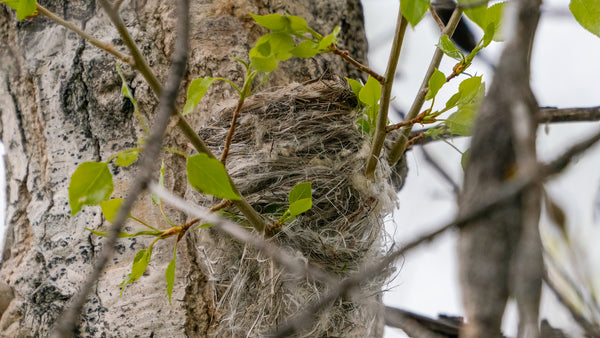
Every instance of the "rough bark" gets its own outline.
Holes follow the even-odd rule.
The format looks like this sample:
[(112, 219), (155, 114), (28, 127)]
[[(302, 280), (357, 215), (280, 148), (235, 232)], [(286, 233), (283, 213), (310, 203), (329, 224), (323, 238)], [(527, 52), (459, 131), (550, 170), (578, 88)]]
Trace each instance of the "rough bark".
[[(1, 138), (6, 146), (7, 188), (7, 236), (0, 273), (0, 280), (12, 289), (14, 298), (0, 319), (0, 335), (8, 337), (45, 336), (92, 267), (94, 256), (102, 247), (102, 240), (83, 228), (99, 229), (109, 227), (97, 208), (88, 207), (74, 217), (69, 217), (68, 192), (69, 177), (82, 161), (101, 161), (120, 150), (134, 146), (143, 133), (134, 116), (132, 106), (122, 95), (113, 57), (89, 45), (75, 34), (41, 16), (20, 23), (6, 6), (0, 6), (0, 96)], [(218, 319), (226, 316), (218, 306), (219, 295), (214, 294), (214, 285), (207, 278), (203, 253), (196, 245), (211, 240), (207, 231), (200, 240), (197, 235), (189, 236), (179, 246), (176, 278), (172, 306), (168, 305), (165, 289), (164, 272), (172, 253), (172, 245), (166, 242), (155, 246), (152, 260), (145, 276), (127, 288), (121, 298), (117, 286), (129, 272), (135, 252), (149, 244), (149, 239), (125, 239), (120, 242), (117, 255), (100, 280), (82, 315), (80, 336), (198, 336), (220, 332)], [(196, 1), (192, 3), (192, 48), (187, 82), (199, 76), (222, 76), (240, 84), (244, 74), (241, 66), (233, 61), (232, 56), (244, 59), (253, 43), (264, 31), (253, 23), (248, 13), (286, 12), (306, 18), (310, 26), (321, 32), (330, 32), (336, 24), (342, 25), (341, 44), (358, 60), (365, 61), (366, 42), (362, 28), (362, 10), (358, 1), (345, 0), (267, 1)], [(132, 1), (123, 3), (121, 14), (158, 77), (164, 81), (173, 43), (174, 10), (171, 1)], [(94, 2), (49, 0), (39, 2), (61, 16), (75, 23), (93, 35), (122, 48), (122, 42), (104, 14)], [(338, 75), (360, 76), (338, 58), (326, 54), (313, 60), (293, 60), (284, 64), (271, 77), (268, 85), (279, 85), (316, 78), (327, 72)], [(126, 76), (146, 117), (153, 116), (156, 99), (142, 77), (126, 67)], [(167, 155), (167, 188), (181, 195), (186, 194), (187, 185), (183, 174), (185, 163), (181, 158)], [(232, 90), (218, 84), (205, 98), (194, 118), (196, 125), (209, 119), (208, 109), (225, 98), (232, 97)], [(132, 213), (159, 227), (165, 227), (159, 213), (146, 194)], [(113, 197), (122, 197), (137, 169), (133, 168), (113, 168), (116, 183)], [(187, 149), (186, 141), (174, 128), (164, 143), (169, 146)], [(183, 222), (183, 215), (169, 209), (171, 218)], [(129, 223), (129, 230), (138, 229), (138, 224)]]

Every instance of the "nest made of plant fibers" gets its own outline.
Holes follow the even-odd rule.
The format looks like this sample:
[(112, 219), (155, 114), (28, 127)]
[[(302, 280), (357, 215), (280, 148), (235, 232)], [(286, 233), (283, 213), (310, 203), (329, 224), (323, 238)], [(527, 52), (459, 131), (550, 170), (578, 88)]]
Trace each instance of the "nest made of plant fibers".
[[(280, 227), (273, 227), (270, 240), (298, 256), (342, 277), (381, 257), (382, 219), (394, 206), (396, 195), (389, 178), (393, 171), (383, 162), (379, 165), (374, 182), (363, 176), (370, 145), (369, 136), (358, 128), (356, 121), (362, 114), (355, 96), (346, 83), (338, 80), (320, 80), (307, 84), (295, 84), (255, 95), (247, 99), (240, 114), (227, 161), (227, 169), (241, 193), (268, 222), (274, 223), (288, 206), (288, 192), (299, 182), (312, 182), (313, 208)], [(210, 229), (210, 241), (200, 245), (206, 257), (205, 272), (214, 283), (215, 301), (222, 315), (215, 335), (254, 336), (263, 334), (316, 299), (327, 289), (326, 285), (311, 283), (290, 275), (256, 251)], [(361, 288), (365, 298), (360, 301), (339, 301), (321, 314), (319, 321), (301, 334), (307, 336), (362, 336), (379, 335), (375, 331), (381, 324), (374, 307), (386, 276), (382, 275), (366, 282)], [(221, 153), (228, 133), (235, 103), (219, 109), (198, 133), (216, 154)], [(243, 216), (232, 206), (227, 212), (243, 222)], [(195, 199), (210, 203), (206, 198), (195, 195)]]

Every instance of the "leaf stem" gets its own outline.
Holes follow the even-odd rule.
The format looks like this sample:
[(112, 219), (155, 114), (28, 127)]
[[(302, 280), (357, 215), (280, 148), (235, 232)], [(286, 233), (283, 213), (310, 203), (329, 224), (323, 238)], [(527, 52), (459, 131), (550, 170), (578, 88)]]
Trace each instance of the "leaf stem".
[(189, 156), (184, 152), (173, 148), (163, 147), (162, 150), (165, 151), (182, 156), (182, 157), (186, 158)]
[[(156, 95), (160, 95), (162, 91), (162, 87), (154, 74), (147, 64), (139, 49), (131, 37), (124, 23), (118, 14), (107, 0), (99, 0), (102, 6), (117, 29), (125, 44), (129, 49), (135, 61), (134, 67), (142, 74)], [(241, 195), (239, 191), (228, 174), (228, 178), (233, 190), (241, 199), (233, 202), (236, 206), (244, 215), (252, 226), (259, 232), (262, 233), (266, 225), (265, 221)], [(207, 154), (211, 159), (215, 157), (180, 112), (174, 112), (178, 117), (177, 126), (198, 152)]]
[(162, 231), (156, 228), (151, 226), (145, 222), (140, 219), (137, 218), (131, 215), (129, 217), (145, 226), (155, 231)]
[[(416, 117), (423, 105), (428, 89), (428, 83), (435, 70), (439, 65), (444, 54), (438, 46), (433, 56), (416, 98), (405, 118), (405, 121), (410, 121)], [(403, 129), (400, 136), (392, 148), (388, 160), (391, 165), (395, 165), (404, 153), (406, 149), (408, 141), (408, 136), (412, 128), (412, 126)], [(462, 8), (458, 7), (453, 11), (451, 18), (441, 34), (451, 37), (462, 15)]]
[(376, 128), (374, 133), (371, 151), (367, 161), (366, 169), (365, 173), (368, 178), (373, 179), (379, 156), (385, 140), (389, 106), (394, 77), (408, 21), (404, 17), (399, 8), (395, 34), (392, 47), (390, 54), (384, 80), (383, 78), (379, 110), (376, 123)]
[(358, 69), (368, 74), (374, 78), (382, 84), (384, 84), (384, 77), (377, 73), (375, 71), (352, 58), (347, 50), (339, 50), (335, 44), (331, 44), (330, 47), (333, 54), (341, 56), (343, 59)]
[(112, 44), (103, 42), (90, 35), (73, 24), (61, 18), (43, 6), (38, 3), (36, 5), (37, 11), (41, 13), (56, 23), (74, 32), (86, 40), (93, 45), (104, 51), (113, 55), (124, 62), (133, 65), (133, 63), (130, 56), (128, 56), (116, 50)]

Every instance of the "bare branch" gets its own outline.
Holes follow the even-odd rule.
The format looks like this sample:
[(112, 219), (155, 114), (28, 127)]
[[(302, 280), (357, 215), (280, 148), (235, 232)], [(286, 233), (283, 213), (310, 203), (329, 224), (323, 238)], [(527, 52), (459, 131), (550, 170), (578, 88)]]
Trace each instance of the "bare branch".
[(460, 191), (459, 185), (451, 178), (447, 171), (448, 170), (443, 169), (441, 165), (430, 155), (428, 151), (426, 151), (425, 147), (421, 148), (425, 159), (433, 168), (452, 188), (455, 195), (458, 195)]
[(385, 80), (384, 77), (377, 73), (372, 69), (362, 64), (356, 60), (352, 58), (347, 50), (342, 50), (338, 49), (336, 45), (333, 44), (329, 47), (332, 49), (332, 53), (336, 55), (341, 56), (344, 60), (352, 65), (358, 69), (368, 74), (374, 78), (378, 81), (383, 84)]
[(385, 323), (387, 326), (399, 328), (406, 332), (410, 337), (458, 337), (459, 332), (462, 322), (462, 317), (450, 317), (442, 316), (438, 319), (434, 319), (408, 311), (388, 306), (385, 306)]
[(175, 111), (175, 102), (180, 85), (184, 75), (188, 59), (189, 27), (188, 11), (189, 5), (188, 0), (179, 0), (177, 8), (177, 38), (175, 42), (173, 57), (168, 79), (165, 87), (161, 94), (158, 112), (152, 131), (146, 142), (143, 152), (142, 166), (129, 192), (127, 197), (123, 203), (111, 228), (109, 236), (92, 272), (88, 277), (66, 312), (61, 318), (53, 335), (55, 337), (70, 337), (74, 334), (81, 313), (88, 296), (114, 252), (116, 243), (123, 225), (139, 194), (145, 190), (155, 167), (156, 159), (160, 152), (162, 143), (162, 139), (173, 112)]
[[(537, 120), (539, 124), (548, 123), (577, 122), (591, 122), (600, 120), (600, 106), (595, 107), (579, 107), (569, 108), (541, 107), (538, 111), (538, 116)], [(462, 135), (452, 134), (448, 132), (444, 132), (436, 136), (436, 138), (424, 135), (425, 132), (432, 128), (429, 128), (417, 131), (412, 131), (409, 135), (409, 140), (418, 137), (413, 144), (422, 145), (442, 139), (449, 139), (459, 137), (463, 137)], [(392, 126), (387, 127), (391, 128)]]

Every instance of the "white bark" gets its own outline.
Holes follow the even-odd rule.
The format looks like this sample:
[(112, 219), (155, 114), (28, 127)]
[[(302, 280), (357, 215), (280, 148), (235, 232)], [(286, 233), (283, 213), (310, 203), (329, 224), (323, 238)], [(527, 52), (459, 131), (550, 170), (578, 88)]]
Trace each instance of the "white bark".
[[(42, 16), (20, 22), (6, 6), (0, 6), (0, 136), (6, 147), (8, 226), (0, 279), (13, 290), (14, 298), (0, 318), (0, 335), (8, 337), (45, 336), (92, 267), (94, 257), (102, 247), (102, 240), (83, 228), (109, 228), (98, 208), (88, 207), (74, 217), (69, 217), (68, 192), (69, 178), (77, 166), (84, 161), (102, 161), (119, 150), (134, 146), (143, 133), (133, 114), (131, 105), (122, 97), (114, 58), (83, 41), (80, 37)], [(127, 288), (121, 298), (117, 286), (130, 270), (135, 252), (149, 244), (149, 239), (124, 239), (120, 241), (117, 255), (100, 280), (82, 315), (80, 334), (84, 336), (195, 336), (218, 332), (216, 301), (206, 276), (200, 268), (201, 252), (188, 244), (195, 243), (194, 236), (187, 236), (189, 240), (180, 242), (172, 307), (168, 305), (164, 272), (172, 254), (172, 242), (162, 241), (155, 246), (151, 263), (144, 277)], [(230, 0), (226, 1), (193, 1), (192, 6), (192, 47), (188, 81), (199, 76), (222, 76), (239, 83), (244, 75), (241, 66), (232, 60), (231, 55), (246, 60), (247, 51), (264, 31), (253, 24), (248, 12), (263, 14), (278, 12), (303, 16), (317, 31), (329, 33), (337, 24), (342, 25), (341, 43), (358, 60), (365, 60), (366, 46), (358, 1), (335, 0), (329, 1), (312, 0), (288, 2)], [(159, 78), (164, 81), (173, 42), (173, 3), (166, 1), (125, 1), (121, 14)], [(116, 32), (98, 6), (87, 1), (42, 1), (43, 5), (104, 41), (123, 47)], [(349, 68), (339, 59), (327, 54), (314, 60), (291, 60), (271, 76), (270, 86), (319, 77), (325, 71), (338, 75), (349, 75)], [(146, 117), (152, 116), (156, 99), (142, 77), (126, 67), (126, 75)], [(186, 168), (183, 159), (167, 155), (167, 187), (182, 196), (187, 190), (184, 175), (178, 174)], [(146, 194), (132, 213), (159, 227), (166, 228), (159, 213)], [(198, 110), (195, 121), (218, 101), (232, 96), (231, 89), (218, 84), (216, 90), (211, 90)], [(131, 169), (113, 169), (115, 180), (114, 197), (121, 197), (127, 192), (129, 181), (136, 171), (135, 167)], [(173, 129), (166, 141), (169, 146), (187, 149), (186, 140)], [(128, 230), (139, 229), (140, 225), (130, 222)]]

